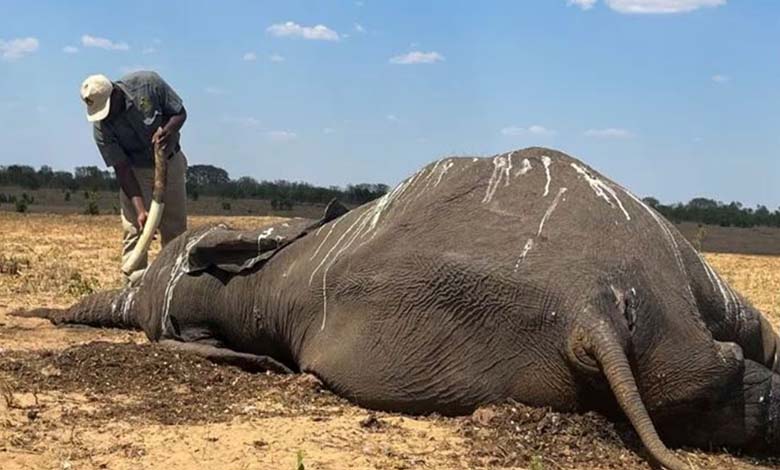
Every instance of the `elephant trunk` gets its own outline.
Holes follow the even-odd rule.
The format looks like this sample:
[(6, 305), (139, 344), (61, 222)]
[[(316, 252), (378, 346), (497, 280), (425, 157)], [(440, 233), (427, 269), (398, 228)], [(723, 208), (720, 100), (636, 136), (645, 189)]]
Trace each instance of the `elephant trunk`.
[(614, 332), (610, 327), (602, 323), (590, 332), (589, 339), (591, 352), (598, 362), (621, 408), (633, 426), (645, 447), (656, 461), (669, 470), (685, 470), (689, 468), (670, 451), (661, 440), (642, 400), (628, 360), (623, 349)]
[(138, 288), (129, 288), (121, 290), (114, 290), (97, 293), (84, 298), (69, 308), (63, 309), (42, 308), (30, 310), (18, 310), (10, 314), (18, 317), (39, 318), (49, 319), (53, 324), (78, 324), (99, 327), (130, 329), (140, 329), (137, 313), (135, 297)]

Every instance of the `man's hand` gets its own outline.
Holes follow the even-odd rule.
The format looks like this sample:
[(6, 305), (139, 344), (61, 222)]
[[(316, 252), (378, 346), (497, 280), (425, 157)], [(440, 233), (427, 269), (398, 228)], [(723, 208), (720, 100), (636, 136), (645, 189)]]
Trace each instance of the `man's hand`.
[(148, 213), (144, 210), (138, 214), (137, 221), (137, 225), (138, 223), (139, 230), (143, 230), (143, 228), (145, 224), (148, 217)]
[(159, 147), (168, 153), (168, 147), (170, 143), (172, 133), (165, 127), (161, 125), (155, 132), (152, 138), (152, 144)]
[(142, 231), (148, 217), (148, 213), (144, 206), (144, 201), (141, 196), (131, 197), (131, 201), (135, 209), (137, 215), (137, 219), (136, 219), (139, 231), (140, 229)]

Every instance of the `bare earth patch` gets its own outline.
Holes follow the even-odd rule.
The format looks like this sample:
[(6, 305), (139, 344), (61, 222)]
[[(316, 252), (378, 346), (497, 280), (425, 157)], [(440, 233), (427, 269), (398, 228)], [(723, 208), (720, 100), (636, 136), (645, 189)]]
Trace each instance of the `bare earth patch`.
[[(116, 216), (98, 217), (0, 213), (0, 469), (128, 469), (151, 468), (296, 469), (299, 453), (307, 469), (491, 469), (495, 468), (566, 469), (650, 469), (630, 426), (612, 423), (597, 414), (573, 415), (509, 404), (481, 409), (469, 418), (416, 417), (363, 410), (333, 395), (311, 377), (251, 374), (229, 367), (216, 366), (200, 358), (149, 344), (141, 333), (83, 328), (56, 328), (41, 320), (7, 317), (14, 308), (67, 305), (88, 292), (119, 286), (119, 226)], [(780, 258), (731, 255), (706, 256), (734, 286), (780, 326)], [(680, 450), (676, 453), (696, 469), (780, 468), (780, 462), (734, 456), (727, 453)], [(270, 218), (234, 217), (228, 223), (241, 227), (255, 227), (275, 221)], [(191, 225), (213, 222), (216, 218), (195, 217)]]

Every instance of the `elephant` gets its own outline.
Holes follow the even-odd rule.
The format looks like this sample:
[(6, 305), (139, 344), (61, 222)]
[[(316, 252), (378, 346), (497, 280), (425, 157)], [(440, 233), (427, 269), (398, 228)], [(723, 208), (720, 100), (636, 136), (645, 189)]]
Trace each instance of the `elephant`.
[(667, 219), (634, 194), (577, 159), (556, 150), (534, 147), (489, 157), (450, 157), (428, 164), (377, 200), (349, 210), (337, 201), (330, 202), (321, 220), (292, 219), (255, 230), (235, 230), (223, 224), (190, 230), (164, 248), (136, 284), (123, 289), (93, 294), (67, 309), (40, 309), (16, 312), (22, 316), (47, 318), (53, 322), (142, 329), (150, 340), (250, 370), (313, 374), (332, 391), (366, 408), (420, 414), (462, 415), (485, 405), (508, 400), (565, 411), (595, 411), (629, 420), (652, 459), (671, 470), (688, 468), (666, 446), (724, 446), (777, 456), (780, 444), (780, 340), (767, 319), (721, 277)]

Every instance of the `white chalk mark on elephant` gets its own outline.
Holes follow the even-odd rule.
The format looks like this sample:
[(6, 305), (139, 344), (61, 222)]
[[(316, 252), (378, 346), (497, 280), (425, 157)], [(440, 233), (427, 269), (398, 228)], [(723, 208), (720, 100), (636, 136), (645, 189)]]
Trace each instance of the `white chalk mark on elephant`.
[[(334, 229), (345, 217), (341, 217), (331, 224), (330, 223), (330, 228), (328, 232), (320, 244), (317, 248), (314, 253), (310, 258), (310, 262), (316, 258), (323, 246), (329, 238), (332, 233)], [(317, 231), (317, 233), (326, 225), (324, 225)]]
[(550, 157), (545, 155), (541, 157), (541, 160), (545, 169), (546, 177), (546, 184), (544, 192), (543, 197), (546, 197), (549, 193), (552, 178), (550, 168), (552, 161)]
[(210, 228), (200, 235), (192, 239), (188, 240), (183, 251), (179, 255), (173, 265), (165, 291), (164, 296), (164, 303), (163, 312), (161, 318), (161, 331), (164, 336), (167, 332), (166, 327), (170, 313), (170, 308), (175, 289), (179, 281), (188, 269), (189, 255), (192, 248), (205, 238), (209, 234), (218, 229), (226, 229), (224, 223)]
[(349, 234), (361, 220), (364, 220), (369, 213), (369, 211), (364, 211), (363, 213), (356, 217), (354, 221), (342, 234), (339, 238), (329, 250), (325, 254), (320, 262), (317, 266), (312, 272), (310, 276), (309, 285), (311, 285), (314, 277), (319, 270), (325, 263), (329, 258), (332, 253), (338, 248), (341, 243)]
[(257, 245), (258, 253), (261, 252), (261, 242), (263, 239), (267, 239), (273, 232), (274, 231), (274, 227), (269, 227), (269, 228), (263, 231), (258, 237), (257, 241)]
[(526, 158), (522, 160), (521, 167), (516, 173), (515, 171), (515, 177), (524, 175), (526, 174), (533, 169), (533, 168), (529, 159)]
[[(323, 318), (321, 326), (321, 330), (324, 330), (327, 317), (327, 275), (330, 269), (342, 253), (347, 250), (362, 233), (369, 219), (367, 216), (368, 214), (368, 210), (358, 217), (355, 221), (345, 232), (333, 248), (337, 247), (347, 234), (351, 232), (355, 225), (360, 224), (346, 244), (335, 254), (323, 271), (323, 282), (322, 286), (323, 292)], [(330, 256), (330, 251), (323, 260), (323, 263)], [(312, 279), (314, 274), (320, 267), (319, 265), (316, 270), (312, 273)]]
[(454, 164), (454, 162), (450, 160), (447, 160), (442, 166), (439, 170), (439, 174), (437, 179), (435, 183), (434, 182), (434, 187), (437, 187), (440, 183), (441, 182), (443, 177)]
[[(687, 280), (688, 276), (688, 273), (683, 261), (679, 245), (672, 231), (658, 213), (651, 208), (643, 201), (638, 197), (629, 191), (623, 188), (621, 188), (632, 200), (645, 210), (660, 227), (674, 256), (676, 264)], [(693, 292), (689, 283), (688, 283), (686, 287), (692, 297), (693, 297)]]
[(563, 195), (567, 192), (567, 188), (565, 187), (560, 188), (558, 193), (544, 215), (540, 223), (537, 234), (537, 237), (541, 235), (545, 224), (557, 207)]
[(506, 177), (505, 185), (509, 185), (509, 179), (511, 175), (512, 163), (511, 158), (512, 154), (511, 153), (507, 155), (499, 155), (493, 158), (494, 169), (488, 184), (485, 195), (482, 201), (484, 203), (490, 203), (492, 200), (503, 178)]
[(378, 223), (380, 218), (385, 211), (392, 203), (396, 198), (400, 198), (413, 180), (410, 178), (396, 185), (393, 191), (381, 197), (376, 203), (373, 208), (373, 216), (368, 231), (371, 231), (375, 229)]
[(124, 301), (121, 316), (122, 320), (125, 324), (129, 324), (129, 314), (131, 310), (134, 300), (135, 295), (137, 292), (137, 288), (130, 288)]
[[(545, 225), (558, 206), (564, 195), (567, 191), (567, 187), (561, 187), (556, 196), (546, 211), (540, 222), (536, 235), (537, 238), (541, 236)], [(535, 244), (534, 238), (529, 238), (526, 243), (518, 259), (515, 264), (514, 269), (516, 272), (529, 253), (534, 248)]]
[(415, 187), (414, 189), (410, 189), (410, 191), (406, 198), (406, 201), (400, 213), (405, 213), (406, 209), (411, 202), (417, 200), (424, 191), (427, 186), (423, 186), (421, 182), (426, 171), (426, 168), (422, 168), (422, 169), (413, 175), (409, 184), (409, 188)]
[(609, 206), (614, 208), (616, 203), (624, 214), (628, 222), (632, 219), (614, 190), (600, 179), (592, 175), (591, 173), (581, 166), (575, 163), (570, 164), (575, 170), (575, 171), (583, 177), (597, 196), (605, 200)]
[(515, 271), (517, 271), (519, 267), (525, 259), (528, 254), (534, 247), (534, 242), (533, 238), (529, 238), (526, 243), (514, 267)]

